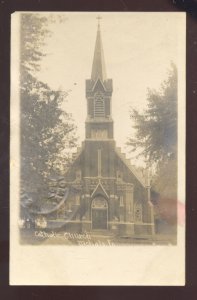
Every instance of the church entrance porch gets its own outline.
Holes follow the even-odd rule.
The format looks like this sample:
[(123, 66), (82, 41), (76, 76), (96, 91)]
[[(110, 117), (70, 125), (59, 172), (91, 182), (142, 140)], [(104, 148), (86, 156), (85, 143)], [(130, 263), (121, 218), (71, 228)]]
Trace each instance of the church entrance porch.
[(91, 211), (92, 227), (93, 230), (107, 230), (108, 228), (108, 204), (105, 198), (101, 196), (97, 196), (97, 197), (93, 199), (91, 207)]

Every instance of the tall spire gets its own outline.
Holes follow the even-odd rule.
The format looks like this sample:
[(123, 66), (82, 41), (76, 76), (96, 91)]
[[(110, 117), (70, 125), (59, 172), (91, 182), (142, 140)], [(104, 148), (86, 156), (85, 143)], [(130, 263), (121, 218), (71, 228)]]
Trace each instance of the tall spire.
[(97, 17), (98, 21), (98, 25), (96, 41), (94, 53), (93, 63), (92, 68), (91, 79), (95, 81), (99, 78), (103, 81), (107, 79), (105, 65), (103, 49), (102, 44), (100, 28), (100, 22), (101, 17)]

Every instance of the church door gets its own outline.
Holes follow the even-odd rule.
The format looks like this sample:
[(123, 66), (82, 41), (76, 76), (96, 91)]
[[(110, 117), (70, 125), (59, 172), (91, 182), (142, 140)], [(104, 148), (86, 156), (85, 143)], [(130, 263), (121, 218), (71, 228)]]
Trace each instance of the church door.
[(92, 212), (92, 229), (104, 230), (107, 229), (108, 215), (108, 204), (106, 200), (101, 196), (97, 196), (92, 202), (92, 208), (91, 206)]

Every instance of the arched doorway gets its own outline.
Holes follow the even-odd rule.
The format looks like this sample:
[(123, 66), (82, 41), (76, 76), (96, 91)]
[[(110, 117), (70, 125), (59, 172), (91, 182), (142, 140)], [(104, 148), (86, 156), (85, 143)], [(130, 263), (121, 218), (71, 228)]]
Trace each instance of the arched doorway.
[(108, 228), (108, 204), (106, 200), (103, 196), (97, 196), (93, 199), (91, 207), (92, 223), (92, 229), (95, 230), (97, 229), (104, 230)]

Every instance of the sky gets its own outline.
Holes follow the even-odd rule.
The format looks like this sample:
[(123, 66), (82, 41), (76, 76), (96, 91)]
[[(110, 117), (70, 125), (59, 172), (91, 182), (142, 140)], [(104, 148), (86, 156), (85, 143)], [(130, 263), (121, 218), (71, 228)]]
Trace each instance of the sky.
[(62, 14), (65, 20), (61, 23), (55, 23), (49, 26), (52, 34), (46, 41), (44, 50), (46, 54), (41, 63), (41, 70), (38, 75), (39, 79), (45, 82), (53, 89), (61, 89), (68, 92), (68, 97), (63, 107), (72, 114), (78, 128), (79, 141), (84, 140), (85, 134), (85, 122), (87, 105), (85, 95), (85, 80), (90, 78), (95, 44), (97, 28), (97, 15), (101, 16), (101, 31), (106, 67), (107, 77), (113, 79), (112, 111), (112, 115), (114, 122), (114, 137), (118, 146), (130, 157), (129, 150), (125, 145), (129, 135), (133, 135), (132, 122), (129, 117), (130, 108), (135, 108), (141, 111), (146, 108), (147, 103), (146, 98), (147, 92), (147, 88), (158, 90), (163, 80), (167, 78), (168, 70), (172, 61), (176, 64), (179, 72), (179, 65), (185, 60), (182, 56), (184, 45), (180, 42), (184, 32), (184, 14), (180, 13), (166, 13), (162, 12), (158, 13), (125, 13), (75, 13), (67, 13)]

